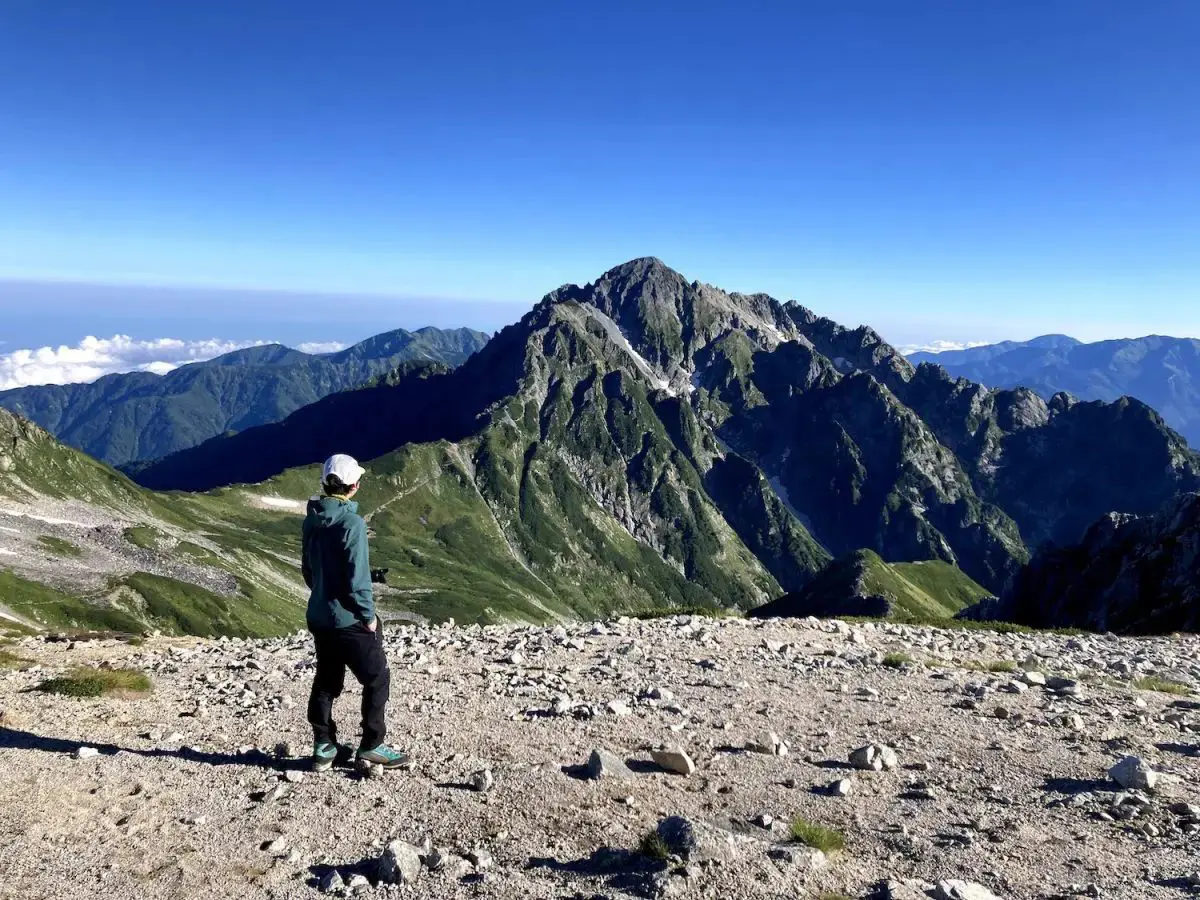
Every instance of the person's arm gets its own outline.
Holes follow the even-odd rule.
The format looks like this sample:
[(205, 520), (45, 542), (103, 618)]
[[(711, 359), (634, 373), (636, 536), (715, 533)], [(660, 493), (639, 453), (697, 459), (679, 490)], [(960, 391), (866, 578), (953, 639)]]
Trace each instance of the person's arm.
[(302, 531), (302, 574), (305, 584), (311, 589), (313, 586), (313, 574), (310, 553), (310, 541), (311, 527), (307, 518), (306, 518), (303, 524)]
[(347, 526), (345, 534), (345, 548), (347, 552), (347, 576), (349, 584), (348, 594), (356, 616), (366, 627), (373, 628), (376, 620), (376, 612), (369, 561), (369, 553), (366, 523), (360, 518), (354, 518)]

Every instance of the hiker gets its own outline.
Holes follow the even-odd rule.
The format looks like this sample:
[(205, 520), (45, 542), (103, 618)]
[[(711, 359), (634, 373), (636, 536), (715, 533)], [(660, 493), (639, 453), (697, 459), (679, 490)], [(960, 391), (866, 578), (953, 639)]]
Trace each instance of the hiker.
[(366, 523), (357, 513), (358, 504), (352, 501), (365, 470), (349, 455), (335, 454), (324, 463), (321, 485), (324, 494), (310, 499), (303, 527), (302, 572), (311, 593), (307, 609), (307, 626), (315, 638), (316, 670), (307, 716), (314, 730), (313, 769), (325, 772), (337, 762), (349, 762), (352, 750), (339, 744), (331, 708), (343, 689), (347, 667), (362, 686), (362, 735), (356, 760), (392, 769), (407, 764), (405, 755), (386, 746), (386, 706), (389, 696), (390, 676), (373, 594)]

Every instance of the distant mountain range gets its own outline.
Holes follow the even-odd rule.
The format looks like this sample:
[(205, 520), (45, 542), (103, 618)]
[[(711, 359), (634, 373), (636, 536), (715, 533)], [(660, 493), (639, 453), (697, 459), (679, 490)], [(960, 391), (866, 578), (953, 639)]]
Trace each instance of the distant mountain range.
[(413, 332), (397, 330), (373, 337), (335, 354), (310, 355), (277, 344), (239, 350), (206, 362), (189, 364), (163, 376), (144, 372), (110, 375), (91, 383), (24, 387), (0, 392), (0, 406), (30, 419), (66, 443), (114, 466), (161, 458), (199, 444), (218, 435), (276, 421), (328, 395), (357, 386), (385, 374), (407, 361), (429, 361), (455, 367), (486, 343), (488, 335), (468, 329), (445, 330), (426, 328)]
[[(866, 550), (840, 580), (866, 587), (903, 581), (910, 606), (927, 605), (930, 587), (952, 585), (955, 596), (941, 607), (964, 605), (976, 590), (1001, 594), (1037, 547), (1074, 543), (1094, 521), (1111, 510), (1150, 515), (1184, 491), (1200, 489), (1200, 459), (1151, 407), (1134, 399), (1081, 403), (1062, 393), (1045, 400), (1031, 389), (997, 390), (952, 377), (936, 365), (913, 366), (869, 328), (847, 329), (798, 305), (691, 282), (656, 259), (639, 259), (611, 270), (589, 285), (560, 287), (455, 371), (426, 366), (367, 389), (334, 395), (281, 421), (217, 439), (140, 469), (135, 477), (153, 488), (199, 490), (265, 479), (340, 450), (371, 461), (361, 500), (377, 536), (374, 550), (410, 609), (435, 617), (532, 618), (675, 606), (755, 606), (789, 593), (798, 597), (829, 562)], [(981, 587), (941, 569), (894, 568), (920, 560), (956, 566)]]
[(1157, 336), (1087, 343), (1062, 335), (1049, 335), (1022, 342), (1008, 342), (955, 351), (910, 354), (909, 360), (915, 364), (930, 362), (945, 367), (951, 374), (994, 387), (1028, 387), (1046, 398), (1063, 391), (1085, 400), (1113, 401), (1123, 396), (1133, 396), (1158, 410), (1167, 424), (1181, 433), (1193, 447), (1200, 447), (1200, 340)]

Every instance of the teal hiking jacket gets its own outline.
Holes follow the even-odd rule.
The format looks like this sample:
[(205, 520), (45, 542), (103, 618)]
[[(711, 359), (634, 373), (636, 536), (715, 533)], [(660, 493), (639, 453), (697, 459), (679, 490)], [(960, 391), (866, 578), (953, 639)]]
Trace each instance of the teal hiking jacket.
[(302, 574), (311, 592), (306, 615), (309, 630), (344, 628), (359, 624), (368, 625), (375, 620), (376, 610), (370, 574), (367, 529), (364, 519), (358, 515), (358, 504), (352, 501), (325, 496), (310, 499), (303, 528)]

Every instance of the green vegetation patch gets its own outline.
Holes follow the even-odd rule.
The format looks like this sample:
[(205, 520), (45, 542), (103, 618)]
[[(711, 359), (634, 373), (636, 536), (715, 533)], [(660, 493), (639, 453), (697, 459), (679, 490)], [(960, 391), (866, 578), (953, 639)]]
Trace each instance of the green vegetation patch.
[(1155, 691), (1175, 695), (1189, 695), (1193, 693), (1192, 689), (1186, 684), (1176, 681), (1155, 676), (1147, 676), (1138, 679), (1132, 683), (1138, 690)]
[(73, 543), (65, 539), (54, 536), (45, 535), (38, 538), (39, 545), (51, 555), (62, 558), (80, 558), (83, 554), (83, 550)]
[(131, 698), (148, 694), (154, 688), (150, 679), (144, 672), (132, 669), (108, 669), (89, 667), (79, 667), (62, 676), (46, 680), (37, 686), (37, 691), (79, 698), (93, 698), (111, 696)]
[(672, 606), (648, 610), (642, 610), (629, 613), (630, 617), (642, 620), (651, 620), (686, 615), (719, 619), (724, 618), (738, 618), (744, 616), (741, 610), (719, 607), (698, 606)]
[(882, 665), (889, 668), (894, 668), (898, 669), (916, 662), (915, 658), (907, 653), (899, 652), (893, 652), (886, 655), (882, 661)]
[(9, 669), (20, 668), (30, 662), (29, 660), (0, 646), (0, 669)]
[(824, 852), (829, 853), (840, 851), (845, 848), (845, 839), (842, 833), (834, 829), (811, 822), (802, 818), (798, 817), (791, 823), (791, 835), (794, 841)]
[(158, 549), (162, 535), (158, 530), (150, 526), (138, 525), (124, 529), (123, 535), (128, 542), (139, 548), (153, 550)]
[(870, 551), (861, 551), (865, 569), (863, 583), (869, 593), (888, 597), (892, 602), (894, 617), (921, 617), (935, 619), (952, 616), (966, 607), (992, 594), (954, 565), (941, 561), (929, 561), (902, 563), (886, 563), (876, 554)]
[(671, 855), (669, 847), (657, 831), (650, 831), (642, 839), (639, 846), (639, 851), (642, 855), (655, 860), (666, 861)]
[(69, 629), (80, 628), (107, 630), (129, 633), (144, 633), (145, 625), (126, 612), (101, 603), (95, 602), (25, 579), (8, 570), (0, 570), (0, 601), (14, 612), (44, 627)]

